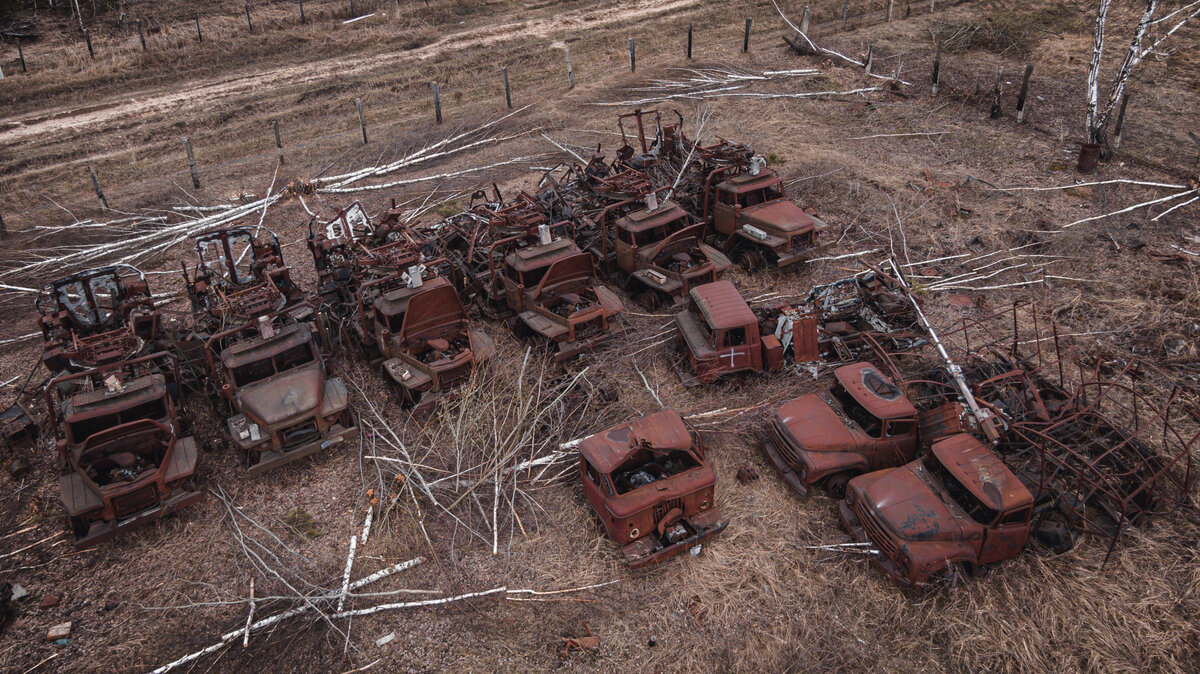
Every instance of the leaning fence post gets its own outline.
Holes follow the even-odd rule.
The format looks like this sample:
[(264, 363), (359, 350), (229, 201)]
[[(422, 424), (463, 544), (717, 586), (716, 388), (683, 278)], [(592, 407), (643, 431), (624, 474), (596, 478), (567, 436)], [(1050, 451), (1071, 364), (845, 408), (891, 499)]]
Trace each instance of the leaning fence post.
[(888, 0), (886, 10), (886, 21), (891, 23), (893, 16), (894, 4), (894, 0)]
[(299, 11), (300, 19), (301, 24), (305, 24), (306, 22), (303, 5), (303, 0), (298, 0)]
[(504, 84), (506, 105), (508, 109), (512, 109), (510, 81), (509, 78), (508, 68), (506, 65), (503, 69), (503, 78)]
[(7, 238), (8, 232), (5, 224), (3, 218), (2, 214), (0, 214), (0, 239)]
[(942, 44), (939, 40), (937, 44), (934, 64), (933, 69), (932, 84), (932, 93), (935, 97), (938, 93), (940, 81), (941, 62), (942, 52)]
[(137, 19), (137, 27), (140, 41), (143, 51), (147, 51), (147, 46), (144, 34), (143, 27), (143, 23), (141, 19)]
[(272, 120), (272, 126), (279, 159), (281, 165), (285, 163), (281, 140), (279, 125), (278, 120)]
[(748, 53), (750, 36), (753, 21), (752, 17), (746, 17), (743, 46), (742, 53)]
[(935, 11), (935, 0), (930, 0), (929, 4), (929, 8), (931, 13)]
[(83, 32), (90, 57), (94, 60), (94, 52), (92, 42), (90, 36), (90, 31), (87, 29), (83, 29)]
[(842, 30), (846, 30), (848, 23), (849, 10), (850, 0), (845, 0), (843, 9), (841, 26)]
[(564, 47), (569, 89), (573, 89), (575, 82), (570, 56), (570, 52), (568, 47)]
[(811, 15), (810, 6), (805, 5), (802, 15), (800, 26), (800, 32), (806, 35), (808, 34)]
[(440, 97), (439, 86), (437, 82), (433, 82), (432, 87), (434, 99), (436, 123), (440, 125), (442, 122), (442, 113), (440, 103)]
[(1000, 119), (1002, 115), (1001, 97), (1002, 89), (1003, 67), (1001, 66), (998, 70), (995, 84), (993, 92), (994, 97), (990, 113), (990, 119)]
[(1033, 64), (1027, 64), (1024, 74), (1021, 88), (1017, 104), (1017, 122), (1022, 123), (1024, 119), (1026, 109), (1028, 92), (1031, 75), (1034, 67)]
[(20, 39), (18, 38), (16, 41), (16, 45), (18, 50), (19, 58), (23, 73), (27, 72), (26, 63), (23, 55), (23, 51)]
[(362, 102), (360, 98), (356, 98), (355, 101), (361, 131), (364, 145), (368, 143), (367, 133), (366, 128)]
[(202, 32), (200, 27), (199, 14), (195, 12), (194, 16), (195, 24), (197, 32), (198, 38), (198, 42), (203, 42)]
[(195, 163), (193, 149), (189, 138), (184, 136), (183, 141), (188, 162), (193, 185), (196, 189), (201, 187)]
[(635, 44), (634, 38), (630, 37), (628, 43), (629, 55), (629, 59), (630, 67), (631, 71), (636, 71), (636, 67)]
[(1119, 110), (1114, 132), (1114, 136), (1111, 145), (1111, 149), (1115, 152), (1119, 147), (1121, 139), (1127, 104), (1129, 99), (1129, 93), (1123, 95)]
[(253, 27), (252, 23), (251, 18), (250, 8), (248, 3), (245, 3), (244, 6), (245, 14), (248, 26), (248, 31), (253, 33)]
[(693, 44), (693, 23), (689, 22), (688, 26), (687, 41), (687, 45), (686, 56), (688, 60), (692, 60)]
[(87, 165), (91, 180), (96, 194), (101, 204), (102, 210), (106, 211), (109, 210), (109, 206), (101, 188), (98, 178), (91, 161), (89, 160)]
[(868, 50), (867, 55), (865, 61), (865, 72), (867, 75), (871, 75), (873, 66), (874, 54), (874, 50), (873, 45), (868, 45)]
[(349, 0), (350, 16), (355, 18), (356, 14), (354, 0)]

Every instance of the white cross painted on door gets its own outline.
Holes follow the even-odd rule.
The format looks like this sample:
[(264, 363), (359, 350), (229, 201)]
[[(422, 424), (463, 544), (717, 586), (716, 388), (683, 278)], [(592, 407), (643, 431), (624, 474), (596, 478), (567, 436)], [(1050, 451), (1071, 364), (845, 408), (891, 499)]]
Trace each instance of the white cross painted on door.
[(728, 356), (730, 359), (730, 366), (731, 368), (735, 366), (734, 359), (738, 356), (745, 355), (735, 349), (729, 352)]

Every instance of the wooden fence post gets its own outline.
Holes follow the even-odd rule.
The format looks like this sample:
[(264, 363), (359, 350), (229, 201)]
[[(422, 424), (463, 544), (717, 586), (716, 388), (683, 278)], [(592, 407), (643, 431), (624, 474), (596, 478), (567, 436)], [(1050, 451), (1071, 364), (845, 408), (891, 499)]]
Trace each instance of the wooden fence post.
[(894, 4), (894, 0), (888, 0), (886, 10), (886, 21), (891, 23), (893, 16)]
[(16, 45), (18, 50), (19, 58), (23, 73), (27, 72), (26, 64), (25, 59), (23, 55), (23, 49), (19, 37), (16, 41)]
[(279, 159), (281, 165), (285, 163), (281, 140), (281, 137), (278, 120), (272, 120), (272, 126)]
[(195, 24), (197, 32), (198, 38), (198, 42), (203, 42), (202, 32), (200, 27), (199, 14), (195, 12), (194, 16)]
[(687, 45), (686, 56), (688, 60), (692, 60), (693, 44), (693, 23), (689, 22), (688, 26), (687, 41)]
[(873, 66), (874, 54), (874, 50), (873, 45), (868, 45), (868, 50), (867, 55), (865, 61), (865, 72), (867, 75), (871, 75)]
[(1034, 67), (1033, 64), (1027, 64), (1024, 74), (1021, 88), (1017, 104), (1017, 123), (1023, 123), (1025, 115), (1027, 103), (1027, 98), (1031, 75)]
[(306, 23), (306, 20), (304, 12), (303, 4), (303, 0), (297, 0), (299, 8), (300, 21), (302, 25)]
[(8, 232), (4, 222), (2, 214), (0, 214), (0, 239), (4, 239), (8, 237)]
[(503, 77), (505, 93), (506, 107), (512, 110), (511, 92), (508, 68), (506, 65), (503, 69)]
[(201, 187), (195, 163), (193, 150), (189, 137), (184, 137), (183, 142), (188, 162), (193, 185), (196, 189)]
[(1001, 66), (998, 70), (993, 91), (993, 102), (991, 107), (990, 116), (991, 119), (998, 119), (1002, 117), (1001, 95), (1002, 89), (1003, 67)]
[(442, 122), (442, 113), (440, 103), (440, 97), (439, 86), (437, 82), (433, 82), (432, 85), (433, 94), (434, 98), (436, 123), (440, 125)]
[(1119, 147), (1125, 118), (1126, 108), (1129, 98), (1129, 93), (1123, 95), (1114, 132), (1114, 136), (1111, 145), (1111, 149), (1115, 152)]
[(935, 10), (935, 0), (930, 0), (929, 5), (930, 12), (933, 13)]
[(143, 23), (141, 19), (137, 19), (137, 27), (140, 41), (143, 51), (147, 51), (147, 45), (144, 34), (143, 27)]
[(356, 16), (355, 6), (354, 4), (354, 0), (349, 0), (350, 15), (351, 17), (352, 18)]
[(105, 211), (109, 210), (109, 206), (101, 188), (98, 178), (91, 161), (89, 160), (87, 165), (91, 180), (96, 194), (101, 204), (102, 210)]
[(747, 17), (746, 19), (743, 45), (742, 52), (747, 54), (749, 47), (750, 35), (753, 21), (752, 17)]
[(635, 43), (634, 38), (630, 37), (628, 42), (629, 56), (629, 60), (631, 72), (636, 72), (636, 66)]
[(94, 52), (92, 42), (90, 36), (90, 31), (87, 29), (83, 29), (83, 32), (90, 57), (94, 60)]
[(564, 47), (569, 89), (573, 89), (575, 82), (570, 56), (570, 52), (568, 47)]
[(939, 40), (937, 44), (935, 59), (933, 69), (932, 84), (932, 93), (935, 97), (938, 92), (940, 81), (941, 64), (942, 54), (942, 44)]
[(358, 117), (364, 145), (368, 143), (367, 133), (366, 128), (362, 102), (360, 98), (356, 98), (355, 101)]
[(805, 4), (800, 25), (800, 32), (806, 35), (808, 35), (811, 15), (810, 7)]
[(253, 33), (253, 28), (249, 4), (245, 2), (244, 6), (245, 14), (248, 26), (249, 33)]
[(843, 9), (842, 20), (841, 26), (842, 30), (846, 30), (848, 25), (848, 21), (850, 0), (845, 0)]

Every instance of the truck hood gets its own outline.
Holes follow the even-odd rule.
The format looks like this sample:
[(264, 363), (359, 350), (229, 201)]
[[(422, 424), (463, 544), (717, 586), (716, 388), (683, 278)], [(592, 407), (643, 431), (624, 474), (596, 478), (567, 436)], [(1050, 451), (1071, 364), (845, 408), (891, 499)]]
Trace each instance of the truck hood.
[(810, 452), (842, 452), (854, 450), (857, 446), (857, 437), (846, 425), (838, 414), (818, 394), (807, 394), (782, 404), (777, 411), (780, 420), (794, 444)]
[(894, 534), (905, 541), (947, 541), (962, 539), (962, 528), (958, 520), (925, 481), (913, 471), (910, 464), (891, 471), (880, 479), (870, 482), (864, 489), (864, 506), (871, 508), (870, 504), (875, 504), (873, 509), (883, 524)]
[(308, 367), (285, 373), (270, 379), (249, 385), (238, 391), (237, 396), (240, 409), (258, 423), (271, 427), (306, 413), (313, 413), (319, 409), (324, 385), (324, 375), (320, 367)]
[(795, 234), (812, 230), (815, 226), (813, 219), (798, 206), (794, 203), (787, 199), (779, 199), (744, 208), (742, 212), (748, 223), (772, 233), (777, 233), (785, 238)]

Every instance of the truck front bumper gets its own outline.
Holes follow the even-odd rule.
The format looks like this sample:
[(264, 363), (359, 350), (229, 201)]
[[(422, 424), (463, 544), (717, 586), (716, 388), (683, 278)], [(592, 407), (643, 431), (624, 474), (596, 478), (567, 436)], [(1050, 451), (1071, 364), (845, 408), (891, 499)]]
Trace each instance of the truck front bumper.
[(105, 541), (123, 532), (157, 520), (178, 510), (199, 501), (203, 496), (202, 492), (177, 490), (174, 494), (152, 507), (125, 518), (109, 521), (98, 521), (91, 524), (87, 533), (76, 540), (74, 545), (77, 550), (89, 548)]
[(721, 532), (727, 525), (729, 521), (720, 519), (720, 512), (713, 508), (694, 517), (683, 520), (684, 525), (694, 533), (686, 538), (665, 546), (656, 533), (648, 535), (623, 547), (622, 552), (630, 569), (634, 569), (646, 567), (682, 553), (701, 544)]
[(788, 464), (784, 459), (776, 446), (769, 433), (760, 430), (757, 434), (762, 452), (769, 462), (781, 476), (789, 488), (802, 499), (808, 495), (808, 490), (804, 482), (805, 478), (803, 467), (798, 473), (796, 468)]
[(282, 451), (270, 450), (261, 453), (257, 462), (249, 468), (248, 473), (252, 476), (257, 476), (279, 467), (298, 460), (335, 445), (348, 443), (359, 438), (360, 428), (356, 425), (347, 428), (335, 423), (330, 429), (327, 435), (302, 445)]
[[(853, 537), (858, 542), (870, 543), (878, 547), (878, 543), (871, 541), (865, 529), (852, 509), (843, 500), (838, 503), (839, 518), (843, 526)], [(910, 588), (914, 586), (895, 562), (881, 553), (876, 553), (870, 557), (871, 565), (903, 587)]]

